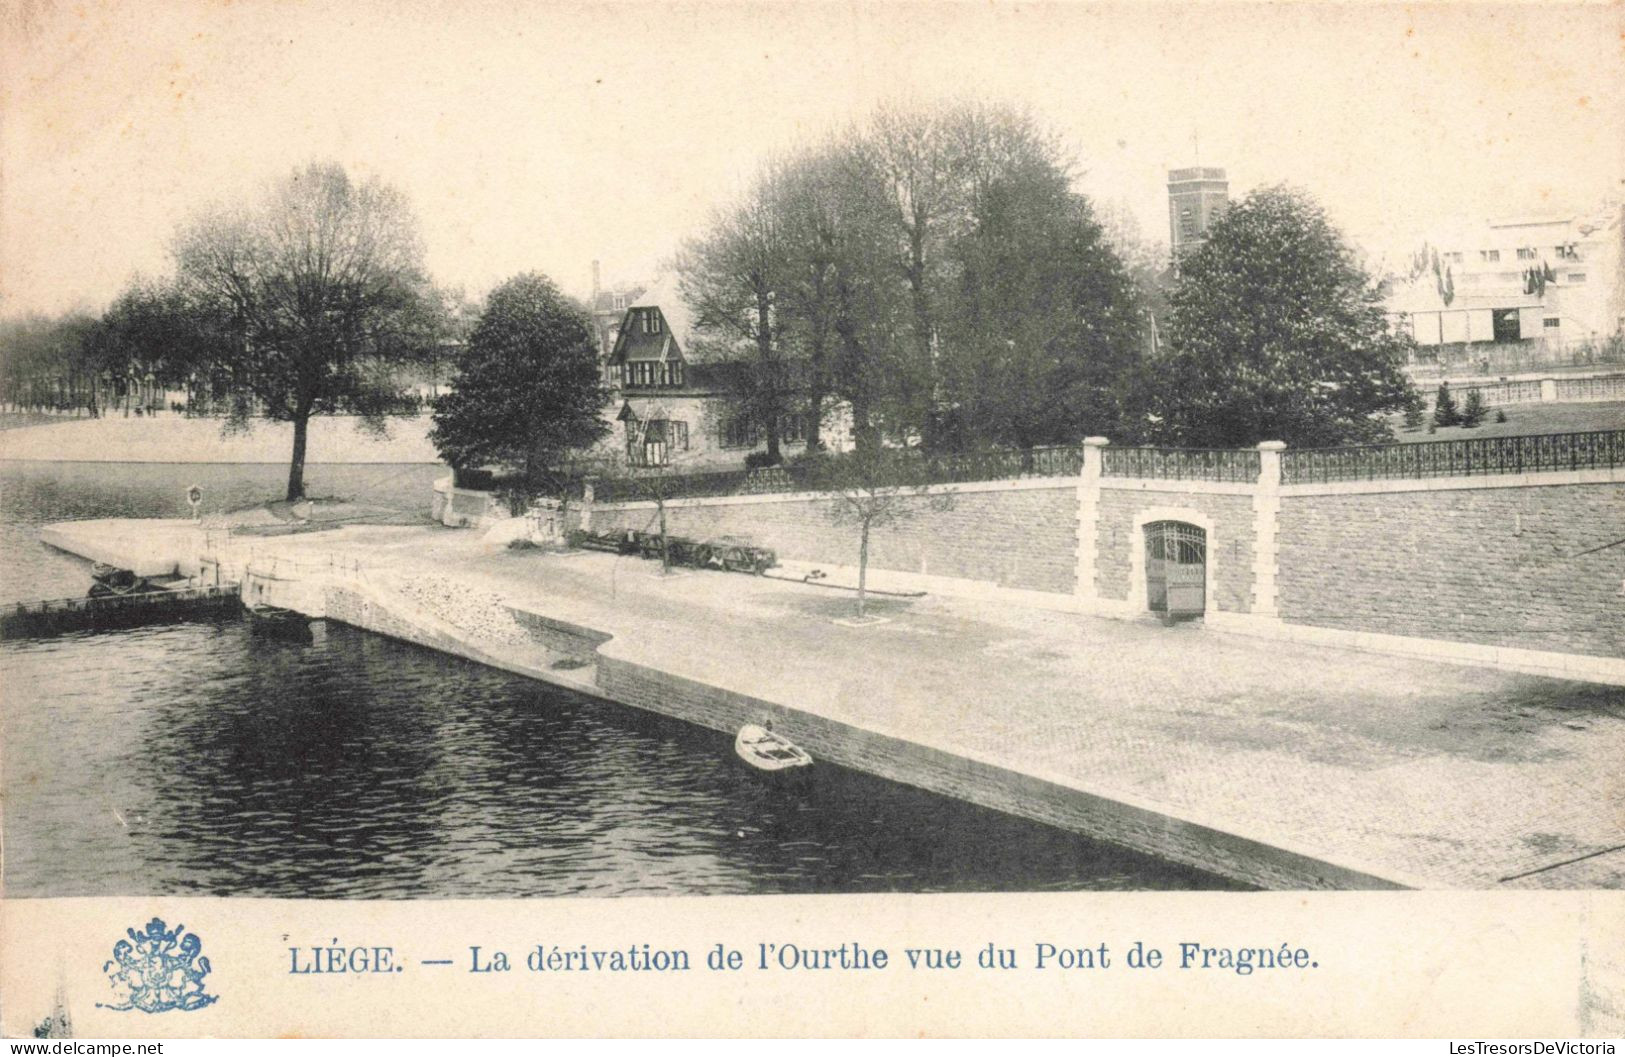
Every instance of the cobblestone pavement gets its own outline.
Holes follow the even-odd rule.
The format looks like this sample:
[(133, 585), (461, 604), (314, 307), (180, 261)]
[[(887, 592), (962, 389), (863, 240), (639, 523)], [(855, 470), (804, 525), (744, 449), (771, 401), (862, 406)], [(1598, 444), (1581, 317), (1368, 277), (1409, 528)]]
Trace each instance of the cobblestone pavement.
[(604, 651), (679, 675), (1035, 774), (1390, 878), (1437, 887), (1625, 888), (1625, 689), (1227, 634), (1192, 625), (1170, 628), (941, 597), (875, 600), (871, 608), (888, 620), (865, 628), (834, 623), (852, 612), (850, 593), (736, 574), (690, 571), (663, 578), (653, 563), (607, 555), (511, 551), (485, 544), (471, 531), (354, 528), (276, 542), (288, 552), (314, 550), (349, 558), (450, 624), (499, 646), (519, 643), (503, 598), (612, 634)]

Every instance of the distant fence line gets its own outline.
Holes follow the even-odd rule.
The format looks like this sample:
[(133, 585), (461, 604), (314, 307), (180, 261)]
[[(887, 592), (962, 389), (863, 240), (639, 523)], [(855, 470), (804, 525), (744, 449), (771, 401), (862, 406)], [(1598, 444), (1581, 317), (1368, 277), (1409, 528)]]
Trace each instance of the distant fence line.
[[(1414, 479), (1606, 469), (1625, 466), (1625, 429), (1308, 449), (1285, 449), (1279, 454), (1281, 484), (1323, 483), (1359, 480)], [(683, 474), (652, 471), (638, 476), (599, 477), (593, 480), (596, 503), (662, 500), (829, 491), (828, 467), (812, 463), (743, 470)], [(1023, 450), (999, 450), (940, 456), (898, 452), (882, 479), (884, 485), (902, 487), (1009, 480), (1077, 477), (1084, 467), (1084, 447), (1058, 446)], [(1191, 449), (1102, 446), (1100, 474), (1108, 479), (1257, 483), (1263, 470), (1259, 449)], [(459, 488), (498, 490), (519, 485), (518, 480), (476, 471), (459, 475)], [(567, 485), (572, 499), (582, 496), (584, 477)]]
[[(1485, 404), (1491, 407), (1516, 404), (1540, 403), (1544, 400), (1559, 402), (1582, 401), (1625, 400), (1625, 373), (1592, 377), (1556, 377), (1547, 381), (1553, 388), (1550, 395), (1543, 393), (1543, 382), (1536, 380), (1481, 382), (1461, 382), (1452, 386), (1452, 395), (1459, 399), (1476, 390)], [(1438, 385), (1422, 385), (1417, 388), (1429, 408), (1436, 403)]]
[(1284, 450), (1281, 458), (1282, 483), (1289, 484), (1378, 479), (1409, 479), (1601, 469), (1625, 466), (1625, 430), (1616, 430), (1436, 441), (1411, 444), (1372, 445), (1322, 449)]
[[(928, 455), (916, 452), (895, 452), (881, 478), (885, 486), (919, 486), (1049, 477), (1076, 477), (1081, 471), (1084, 459), (1082, 446), (1051, 446), (1026, 450), (1002, 449), (947, 455)], [(827, 490), (828, 468), (816, 461), (745, 470), (603, 479), (595, 483), (595, 500), (611, 502), (652, 499), (656, 491), (666, 499), (818, 491)]]
[(1102, 475), (1106, 477), (1234, 482), (1256, 482), (1261, 471), (1260, 452), (1256, 449), (1178, 449), (1139, 447), (1107, 447), (1102, 450)]

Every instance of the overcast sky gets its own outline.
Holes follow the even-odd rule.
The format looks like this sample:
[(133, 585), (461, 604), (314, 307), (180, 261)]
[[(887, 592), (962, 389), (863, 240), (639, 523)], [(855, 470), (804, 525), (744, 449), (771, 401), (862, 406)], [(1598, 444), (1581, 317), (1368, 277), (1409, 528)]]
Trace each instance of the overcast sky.
[(164, 273), (169, 235), (185, 213), (212, 199), (243, 199), (305, 160), (330, 159), (403, 188), (419, 210), (433, 276), (478, 294), (512, 273), (537, 268), (584, 295), (596, 257), (608, 282), (648, 277), (768, 155), (865, 113), (880, 101), (970, 97), (1022, 103), (1063, 136), (1083, 173), (1081, 190), (1130, 209), (1150, 236), (1166, 241), (1165, 170), (1194, 162), (1228, 168), (1234, 197), (1258, 185), (1288, 180), (1315, 193), (1353, 239), (1377, 250), (1412, 245), (1434, 227), (1501, 214), (1542, 213), (1596, 205), (1625, 176), (1625, 80), (1621, 8), (1536, 6), (1172, 5), (809, 3), (598, 4), (383, 1), (8, 0), (0, 136), (0, 314), (103, 307), (134, 272)]

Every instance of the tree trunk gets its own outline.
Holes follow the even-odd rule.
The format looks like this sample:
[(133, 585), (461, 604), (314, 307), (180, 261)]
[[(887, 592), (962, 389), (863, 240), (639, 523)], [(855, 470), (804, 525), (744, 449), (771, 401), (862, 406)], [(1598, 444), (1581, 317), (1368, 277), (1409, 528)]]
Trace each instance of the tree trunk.
[(658, 519), (661, 545), (662, 569), (662, 575), (669, 574), (671, 567), (667, 526), (666, 510), (663, 495), (658, 495), (657, 500)]
[(860, 553), (857, 601), (857, 618), (861, 620), (865, 617), (866, 609), (866, 578), (869, 546), (870, 524), (870, 519), (864, 518), (861, 523), (860, 538)]
[(805, 436), (806, 451), (811, 453), (822, 449), (821, 434), (821, 422), (823, 407), (823, 393), (816, 389), (808, 397), (808, 417), (805, 426), (806, 431)]
[(293, 421), (294, 429), (294, 439), (292, 456), (290, 465), (286, 498), (290, 503), (304, 498), (304, 483), (303, 476), (306, 457), (309, 412), (295, 416)]

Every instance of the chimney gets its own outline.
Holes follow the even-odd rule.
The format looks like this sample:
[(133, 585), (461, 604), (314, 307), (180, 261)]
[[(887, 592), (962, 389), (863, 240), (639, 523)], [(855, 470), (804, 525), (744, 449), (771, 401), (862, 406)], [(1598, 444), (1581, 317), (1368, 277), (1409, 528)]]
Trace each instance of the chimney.
[(592, 262), (592, 290), (591, 305), (592, 309), (597, 310), (600, 292), (600, 263), (596, 258)]

